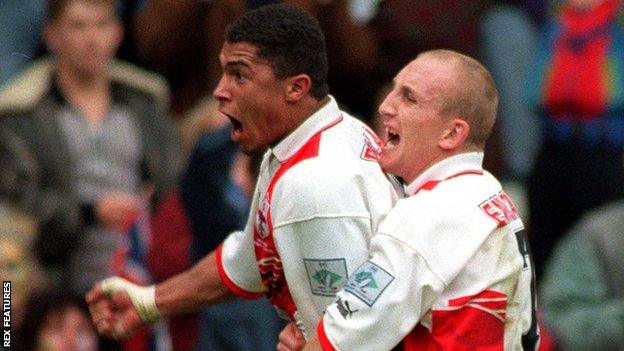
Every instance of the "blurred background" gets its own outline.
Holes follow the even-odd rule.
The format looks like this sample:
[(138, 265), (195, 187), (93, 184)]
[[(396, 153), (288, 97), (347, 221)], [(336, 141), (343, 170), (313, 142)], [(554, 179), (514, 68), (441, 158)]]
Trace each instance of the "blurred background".
[[(211, 93), (220, 76), (218, 56), (227, 25), (247, 10), (276, 0), (1, 0), (0, 9), (0, 273), (13, 283), (13, 348), (28, 350), (275, 350), (277, 335), (283, 324), (266, 301), (237, 301), (196, 314), (165, 321), (122, 343), (97, 337), (81, 297), (95, 281), (114, 273), (144, 284), (161, 281), (183, 270), (216, 247), (229, 232), (243, 228), (260, 160), (243, 154), (231, 140), (228, 120), (220, 115)], [(500, 93), (499, 117), (486, 151), (485, 168), (501, 179), (520, 212), (529, 235), (536, 270), (543, 350), (624, 350), (624, 86), (624, 18), (621, 0), (284, 0), (309, 11), (321, 24), (328, 44), (330, 91), (345, 110), (372, 126), (382, 138), (376, 110), (398, 70), (426, 49), (449, 48), (478, 58), (492, 72)]]

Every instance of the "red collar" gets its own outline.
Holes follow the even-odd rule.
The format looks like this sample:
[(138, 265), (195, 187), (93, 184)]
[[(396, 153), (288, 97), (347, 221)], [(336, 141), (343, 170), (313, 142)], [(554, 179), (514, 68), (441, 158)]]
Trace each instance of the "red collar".
[(425, 190), (429, 191), (433, 189), (440, 183), (447, 180), (461, 176), (470, 174), (481, 175), (483, 174), (483, 171), (479, 170), (467, 170), (450, 176), (444, 179), (440, 180), (431, 180), (426, 182), (418, 188), (412, 193), (411, 192), (410, 196), (416, 195), (420, 190)]

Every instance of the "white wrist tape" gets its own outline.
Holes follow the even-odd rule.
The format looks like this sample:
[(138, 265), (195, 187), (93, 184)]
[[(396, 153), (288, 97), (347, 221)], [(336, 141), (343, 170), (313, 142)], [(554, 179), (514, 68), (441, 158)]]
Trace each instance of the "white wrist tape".
[(156, 306), (155, 299), (155, 285), (147, 286), (147, 287), (134, 284), (120, 277), (111, 277), (101, 281), (102, 291), (109, 296), (120, 291), (126, 291), (128, 294), (141, 319), (144, 323), (151, 324), (163, 318)]

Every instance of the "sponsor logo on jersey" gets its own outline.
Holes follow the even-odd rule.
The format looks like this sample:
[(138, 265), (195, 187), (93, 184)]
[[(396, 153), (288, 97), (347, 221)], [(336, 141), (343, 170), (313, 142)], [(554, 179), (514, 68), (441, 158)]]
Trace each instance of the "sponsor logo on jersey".
[(328, 259), (324, 260), (314, 259), (304, 259), (304, 262), (308, 277), (312, 293), (316, 295), (333, 297), (345, 284), (348, 276), (346, 264), (346, 260), (343, 258), (338, 259)]
[(338, 310), (345, 320), (349, 318), (355, 313), (359, 311), (360, 310), (352, 310), (349, 301), (343, 300), (340, 298), (336, 301), (337, 307)]
[(496, 221), (500, 227), (504, 226), (518, 218), (518, 213), (516, 208), (509, 197), (505, 192), (501, 191), (496, 195), (492, 197), (480, 204), (480, 208), (490, 217)]
[(369, 306), (372, 306), (379, 297), (394, 279), (392, 275), (376, 264), (370, 261), (368, 261), (361, 265), (350, 278), (345, 286), (345, 290), (354, 295)]

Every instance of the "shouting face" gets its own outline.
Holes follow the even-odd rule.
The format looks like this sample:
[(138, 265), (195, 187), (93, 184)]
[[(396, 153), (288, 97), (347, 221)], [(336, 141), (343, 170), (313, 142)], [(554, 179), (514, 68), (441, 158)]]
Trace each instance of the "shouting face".
[(213, 94), (219, 102), (219, 111), (224, 114), (230, 119), (232, 126), (232, 139), (241, 145), (242, 150), (247, 153), (259, 152), (265, 148), (274, 145), (287, 135), (293, 128), (282, 111), (285, 103), (284, 94), (287, 88), (285, 81), (276, 77), (267, 59), (258, 56), (258, 48), (252, 44), (244, 42), (234, 43), (225, 42), (220, 54), (220, 60), (223, 71), (220, 81)]
[(383, 148), (380, 162), (382, 167), (385, 171), (401, 177), (409, 183), (414, 180), (427, 168), (443, 158), (439, 143), (444, 132), (448, 127), (448, 121), (439, 114), (442, 109), (445, 85), (452, 81), (447, 67), (435, 60), (425, 57), (420, 57), (409, 64), (395, 77), (392, 89), (379, 107), (379, 112), (385, 131), (385, 138), (386, 142)]

